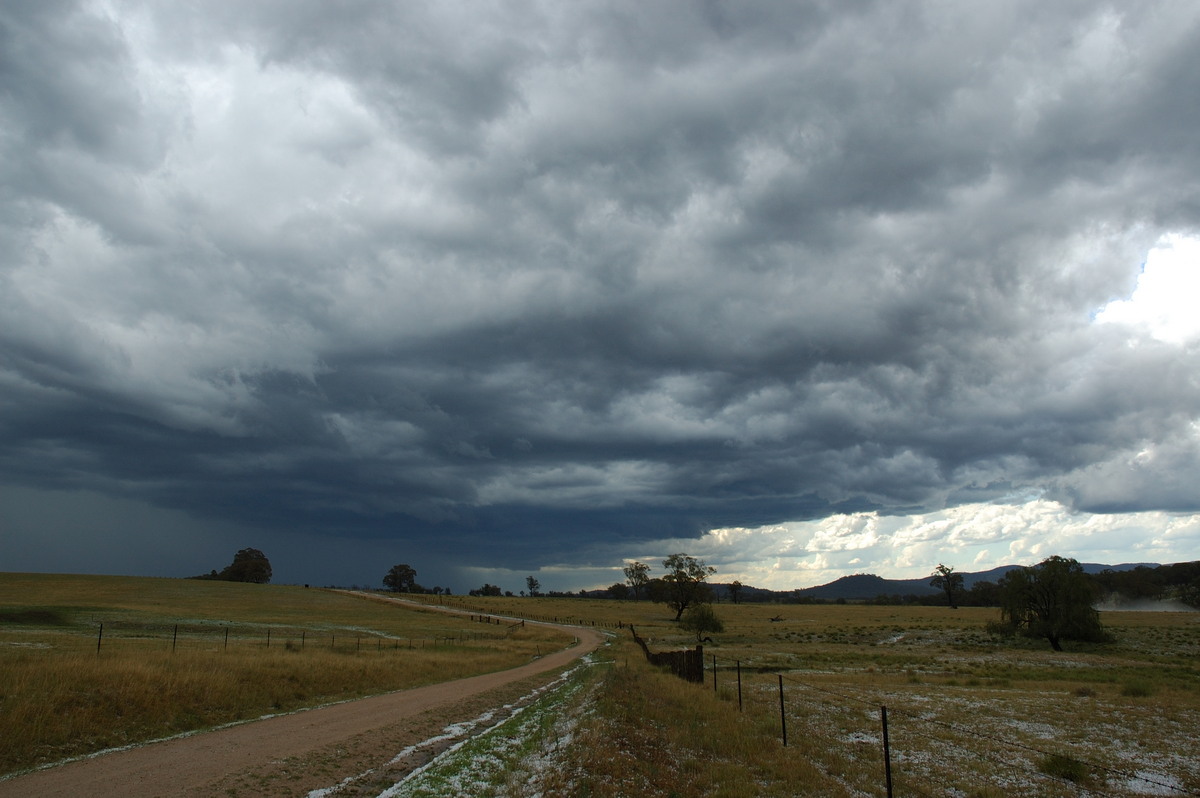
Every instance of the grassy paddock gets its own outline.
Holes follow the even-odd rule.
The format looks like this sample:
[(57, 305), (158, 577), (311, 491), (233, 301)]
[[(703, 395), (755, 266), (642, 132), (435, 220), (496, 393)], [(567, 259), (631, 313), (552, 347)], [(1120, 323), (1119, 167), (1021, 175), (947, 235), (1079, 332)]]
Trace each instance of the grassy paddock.
[[(548, 773), (545, 794), (691, 796), (882, 794), (883, 776), (879, 706), (887, 706), (897, 795), (1078, 795), (1082, 789), (1109, 795), (1200, 794), (1200, 761), (1195, 750), (1195, 730), (1200, 727), (1200, 613), (1103, 613), (1115, 643), (1071, 646), (1057, 654), (1043, 641), (993, 638), (984, 629), (996, 610), (848, 605), (719, 605), (715, 607), (727, 630), (705, 646), (706, 664), (717, 657), (717, 684), (690, 685), (648, 667), (625, 631), (618, 630), (610, 668), (568, 744), (552, 745), (562, 764)], [(502, 667), (567, 642), (537, 624), (515, 629), (320, 590), (168, 580), (0, 575), (0, 667), (13, 676), (0, 704), (0, 739), (22, 741), (3, 763), (6, 770), (190, 728), (419, 683)], [(423, 597), (468, 612), (611, 627), (633, 624), (655, 650), (695, 645), (661, 604), (570, 599)], [(196, 628), (173, 656), (163, 632), (177, 623)], [(99, 622), (112, 623), (117, 638), (96, 657), (93, 635)], [(380, 646), (379, 641), (451, 639), (423, 650)], [(783, 677), (789, 747), (781, 745), (779, 678)], [(217, 621), (235, 630), (228, 652), (210, 632)], [(742, 665), (744, 711), (738, 710), (734, 663)], [(297, 632), (323, 643), (298, 647)], [(270, 650), (263, 639), (268, 627), (276, 634)]]
[[(1067, 651), (1055, 654), (1045, 641), (991, 637), (984, 625), (999, 616), (995, 609), (842, 605), (720, 605), (714, 607), (727, 629), (705, 645), (707, 683), (698, 687), (649, 669), (625, 635), (614, 653), (616, 664), (570, 750), (559, 787), (565, 795), (882, 795), (884, 783), (880, 706), (888, 706), (894, 784), (898, 794), (988, 797), (1017, 794), (1076, 796), (1082, 789), (1111, 796), (1200, 794), (1200, 758), (1195, 751), (1195, 730), (1200, 727), (1200, 613), (1104, 613), (1101, 618), (1116, 639), (1111, 645), (1067, 644)], [(480, 611), (570, 616), (605, 624), (634, 623), (655, 650), (695, 646), (695, 638), (679, 632), (663, 605), (552, 599), (467, 599)], [(782, 746), (779, 701), (779, 676), (783, 677), (789, 747)], [(736, 663), (741, 664), (744, 712), (737, 710)], [(718, 665), (716, 690), (711, 669), (713, 655)]]
[(595, 796), (599, 798), (626, 796), (715, 796), (719, 798), (751, 798), (805, 794), (835, 797), (852, 795), (837, 778), (825, 772), (810, 745), (814, 741), (801, 739), (788, 748), (781, 747), (776, 719), (767, 711), (739, 712), (736, 702), (725, 700), (709, 688), (687, 683), (647, 665), (639, 649), (623, 639), (614, 650), (614, 665), (603, 678), (591, 711), (586, 713), (559, 767), (544, 775), (544, 794)]
[[(511, 628), (332, 591), (217, 582), (117, 577), (0, 574), (0, 740), (0, 774), (99, 750), (268, 714), (504, 669), (571, 643), (563, 634), (538, 626)], [(105, 633), (97, 652), (100, 623)]]

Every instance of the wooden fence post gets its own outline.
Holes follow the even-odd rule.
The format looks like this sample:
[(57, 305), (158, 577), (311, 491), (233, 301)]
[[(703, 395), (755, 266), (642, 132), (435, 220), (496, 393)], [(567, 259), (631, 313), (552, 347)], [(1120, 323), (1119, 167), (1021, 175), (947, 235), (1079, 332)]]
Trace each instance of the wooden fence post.
[(103, 623), (101, 622), (99, 626), (99, 632), (97, 642), (97, 655), (99, 655), (101, 649), (101, 645), (103, 636)]
[(717, 665), (716, 656), (712, 654), (712, 663), (714, 682), (714, 694), (717, 694), (718, 690), (717, 677)]
[(176, 650), (178, 631), (178, 623), (174, 627), (172, 647), (173, 654)]

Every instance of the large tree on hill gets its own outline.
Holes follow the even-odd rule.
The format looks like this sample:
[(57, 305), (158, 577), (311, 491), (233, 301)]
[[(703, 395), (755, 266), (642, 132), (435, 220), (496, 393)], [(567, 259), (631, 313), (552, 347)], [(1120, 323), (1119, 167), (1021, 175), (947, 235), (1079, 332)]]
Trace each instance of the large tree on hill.
[(263, 584), (269, 583), (272, 576), (272, 569), (268, 559), (262, 551), (254, 548), (245, 548), (236, 553), (232, 563), (224, 568), (217, 578), (226, 581), (245, 582)]
[(954, 568), (939, 563), (932, 575), (930, 585), (945, 592), (948, 604), (952, 608), (958, 608), (955, 599), (955, 594), (963, 591), (964, 579), (962, 575), (954, 572)]
[(396, 592), (411, 592), (415, 585), (416, 570), (407, 564), (398, 564), (391, 567), (382, 580), (384, 586)]
[(715, 572), (715, 568), (706, 565), (703, 561), (682, 553), (671, 555), (662, 562), (667, 572), (661, 579), (664, 585), (663, 600), (672, 609), (676, 611), (675, 621), (678, 621), (684, 612), (692, 605), (710, 602), (712, 593), (705, 580)]
[(1061, 640), (1101, 642), (1108, 639), (1093, 603), (1096, 597), (1095, 587), (1079, 563), (1073, 559), (1052, 556), (1035, 566), (1009, 571), (1000, 582), (1002, 619), (1011, 629), (1021, 631), (1033, 637), (1045, 637), (1055, 651), (1062, 651)]

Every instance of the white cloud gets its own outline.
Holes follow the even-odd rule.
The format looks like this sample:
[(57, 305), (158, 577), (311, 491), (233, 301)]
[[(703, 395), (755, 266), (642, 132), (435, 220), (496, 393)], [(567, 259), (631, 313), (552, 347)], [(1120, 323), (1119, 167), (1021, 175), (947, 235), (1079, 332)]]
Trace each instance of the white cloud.
[[(969, 504), (933, 513), (904, 517), (863, 513), (757, 528), (720, 528), (697, 540), (676, 540), (644, 544), (642, 550), (655, 552), (640, 559), (654, 566), (670, 551), (686, 551), (717, 567), (716, 581), (738, 580), (758, 587), (785, 590), (819, 585), (853, 572), (869, 572), (888, 578), (922, 578), (940, 562), (964, 571), (980, 571), (1007, 564), (1032, 564), (1053, 554), (1109, 564), (1133, 561), (1172, 563), (1193, 559), (1200, 534), (1200, 514), (1174, 514), (1159, 512), (1104, 514), (1077, 513), (1054, 501), (1037, 499), (1017, 504)], [(1141, 541), (1132, 548), (1129, 541)]]
[(1157, 339), (1168, 343), (1185, 344), (1200, 339), (1200, 313), (1197, 308), (1200, 297), (1200, 237), (1176, 233), (1169, 233), (1162, 236), (1148, 253), (1135, 289), (1129, 298), (1110, 302), (1097, 315), (1097, 321), (1104, 323), (1125, 324), (1144, 330)]

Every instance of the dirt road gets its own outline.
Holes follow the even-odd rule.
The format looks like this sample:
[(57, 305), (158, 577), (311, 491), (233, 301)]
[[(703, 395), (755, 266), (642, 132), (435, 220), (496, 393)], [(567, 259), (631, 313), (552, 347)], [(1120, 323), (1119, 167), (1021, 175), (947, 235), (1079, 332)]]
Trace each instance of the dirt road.
[(578, 638), (576, 645), (513, 669), (238, 725), (204, 734), (170, 740), (74, 762), (0, 782), (0, 798), (62, 798), (66, 796), (119, 796), (123, 798), (156, 798), (160, 796), (261, 795), (284, 796), (303, 795), (381, 765), (401, 749), (437, 734), (444, 725), (469, 718), (482, 709), (505, 701), (505, 689), (558, 668), (599, 647), (603, 635), (593, 630), (562, 626)]

